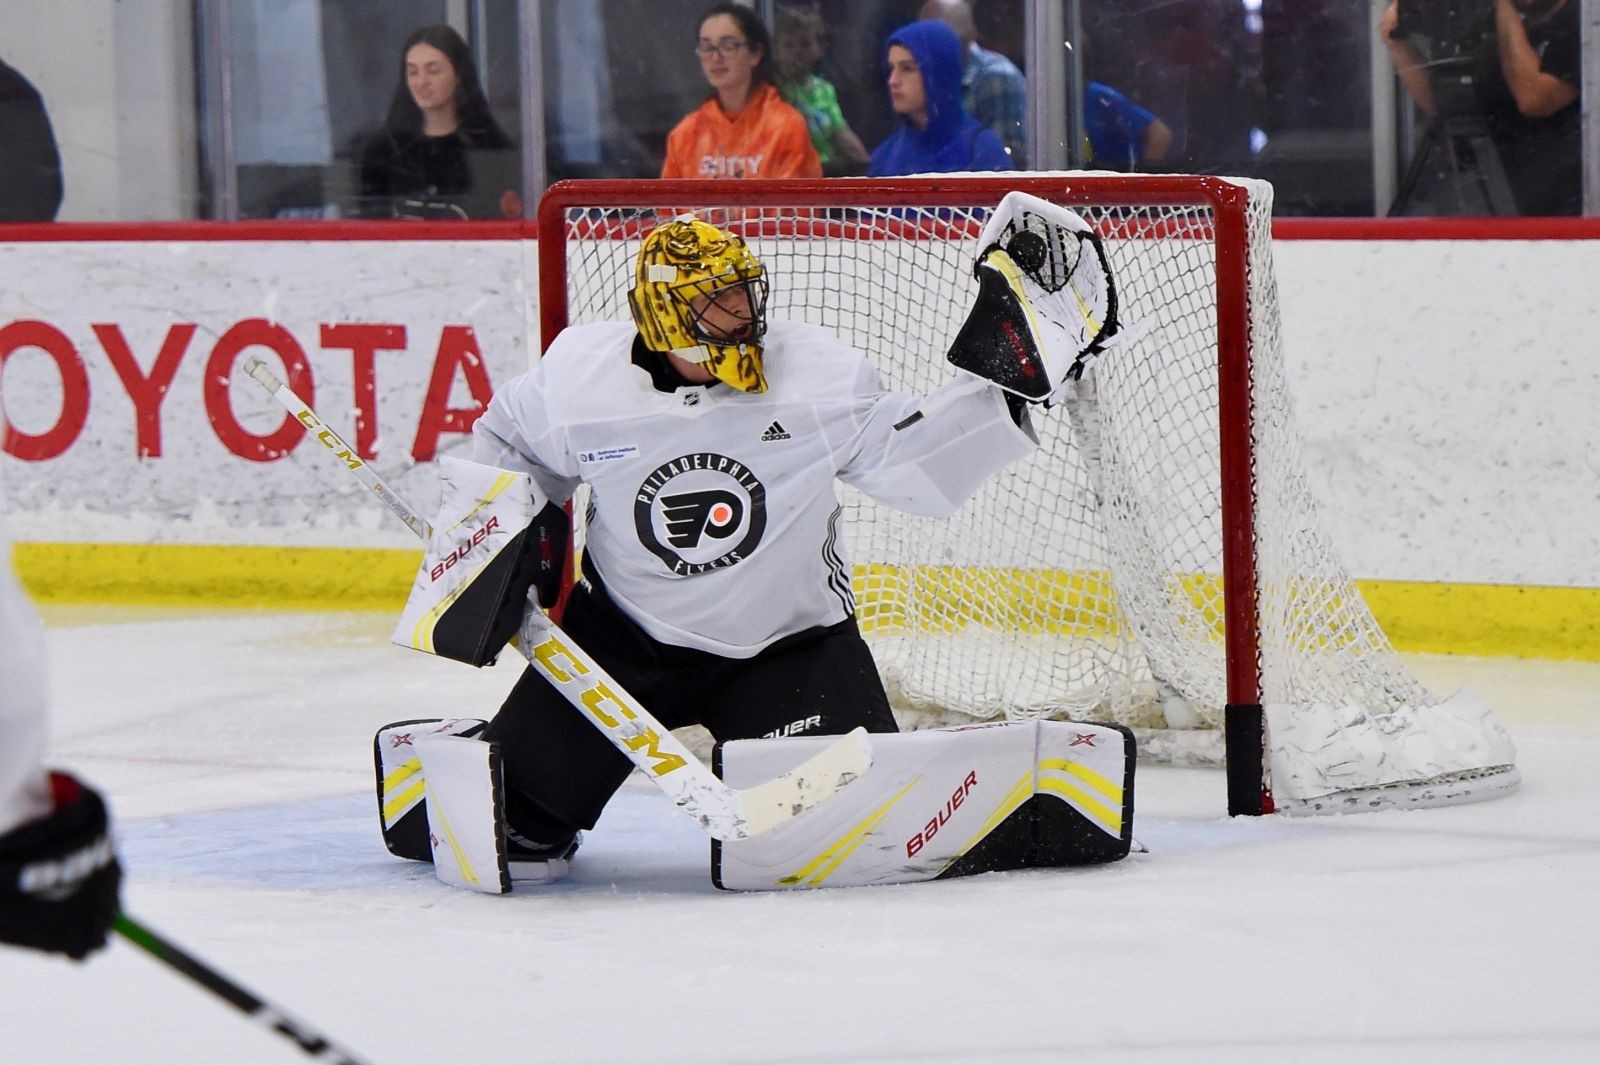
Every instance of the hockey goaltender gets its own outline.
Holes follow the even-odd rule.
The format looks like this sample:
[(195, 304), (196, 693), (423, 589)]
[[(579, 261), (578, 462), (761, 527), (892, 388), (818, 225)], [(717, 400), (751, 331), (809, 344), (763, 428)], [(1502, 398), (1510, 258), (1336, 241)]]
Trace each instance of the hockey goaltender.
[[(470, 461), (444, 458), (442, 505), (395, 642), (481, 666), (534, 617), (545, 625), (526, 671), (492, 719), (410, 720), (384, 727), (375, 738), (383, 835), (394, 855), (432, 863), (444, 882), (491, 893), (565, 874), (582, 838), (636, 764), (664, 775), (686, 763), (640, 723), (704, 726), (719, 742), (715, 760), (722, 784), (750, 795), (790, 771), (852, 730), (871, 732), (869, 760), (766, 823), (713, 834), (713, 880), (740, 890), (912, 882), (1003, 869), (1105, 862), (1126, 856), (1131, 843), (1133, 740), (1122, 728), (1040, 720), (899, 733), (871, 654), (857, 627), (835, 480), (912, 514), (950, 516), (991, 474), (1033, 452), (1032, 408), (1065, 399), (1118, 331), (1114, 280), (1098, 235), (1072, 211), (1016, 192), (1003, 199), (979, 240), (978, 296), (948, 355), (958, 373), (926, 397), (887, 391), (865, 355), (817, 325), (766, 319), (768, 276), (742, 237), (686, 214), (660, 224), (643, 241), (629, 298), (632, 320), (572, 326), (557, 337), (534, 369), (501, 387), (474, 429)], [(582, 482), (591, 486), (581, 573), (556, 630), (528, 601), (554, 606), (568, 525), (561, 508)], [(566, 688), (578, 673), (592, 682), (582, 695)]]

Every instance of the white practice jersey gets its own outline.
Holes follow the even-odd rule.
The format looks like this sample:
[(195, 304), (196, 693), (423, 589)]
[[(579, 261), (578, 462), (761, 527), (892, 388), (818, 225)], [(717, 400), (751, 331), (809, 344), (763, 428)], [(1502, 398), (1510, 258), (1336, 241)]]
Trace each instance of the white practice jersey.
[[(962, 375), (926, 397), (885, 391), (866, 356), (819, 326), (775, 320), (767, 331), (762, 362), (770, 385), (763, 394), (744, 393), (719, 384), (660, 392), (631, 356), (636, 330), (630, 321), (579, 326), (562, 331), (536, 368), (501, 388), (475, 427), (472, 458), (482, 463), (529, 472), (552, 501), (567, 501), (581, 481), (591, 486), (586, 553), (614, 601), (655, 640), (737, 658), (750, 657), (783, 636), (838, 622), (855, 612), (834, 481), (842, 480), (884, 504), (935, 518), (952, 514), (993, 472), (1031, 452), (1037, 440), (1015, 424), (999, 388)], [(895, 428), (924, 407), (927, 415)]]

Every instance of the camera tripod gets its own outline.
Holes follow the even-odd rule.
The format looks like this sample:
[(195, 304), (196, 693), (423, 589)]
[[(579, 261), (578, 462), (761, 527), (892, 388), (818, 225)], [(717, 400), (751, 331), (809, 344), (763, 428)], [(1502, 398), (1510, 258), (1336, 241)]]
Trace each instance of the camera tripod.
[(1439, 112), (1430, 120), (1388, 212), (1389, 216), (1410, 214), (1422, 178), (1435, 175), (1438, 192), (1432, 197), (1436, 213), (1462, 215), (1516, 215), (1518, 211), (1500, 155), (1490, 134), (1487, 123), (1472, 97), (1472, 76), (1457, 63), (1446, 63), (1432, 81)]

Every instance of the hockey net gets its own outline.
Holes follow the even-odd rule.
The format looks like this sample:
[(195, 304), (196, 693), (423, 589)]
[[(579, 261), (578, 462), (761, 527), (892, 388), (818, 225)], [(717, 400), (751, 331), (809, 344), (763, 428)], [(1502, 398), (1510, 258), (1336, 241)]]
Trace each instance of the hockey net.
[(1515, 785), (1512, 746), (1490, 709), (1469, 691), (1441, 700), (1414, 677), (1392, 648), (1322, 530), (1300, 458), (1282, 346), (1270, 241), (1271, 187), (1260, 181), (1078, 174), (828, 182), (570, 182), (552, 188), (540, 210), (540, 289), (545, 344), (563, 325), (628, 317), (626, 295), (641, 239), (657, 221), (684, 210), (745, 235), (769, 270), (769, 316), (821, 324), (870, 355), (888, 389), (924, 393), (951, 372), (942, 358), (970, 306), (978, 236), (991, 208), (1013, 187), (1073, 207), (1104, 239), (1131, 339), (1103, 359), (1073, 401), (1034, 416), (1042, 444), (1031, 458), (994, 477), (952, 520), (929, 520), (891, 510), (840, 484), (859, 617), (903, 726), (1045, 716), (1121, 723), (1137, 730), (1143, 750), (1181, 759), (1220, 755), (1226, 718), (1230, 810), (1341, 809), (1482, 797)]

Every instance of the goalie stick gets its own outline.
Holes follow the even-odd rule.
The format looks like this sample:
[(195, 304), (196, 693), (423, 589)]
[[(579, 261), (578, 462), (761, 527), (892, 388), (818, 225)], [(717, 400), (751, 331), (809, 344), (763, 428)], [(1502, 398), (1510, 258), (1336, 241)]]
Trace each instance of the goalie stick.
[[(872, 751), (864, 729), (854, 729), (794, 770), (758, 785), (736, 790), (723, 782), (541, 610), (531, 602), (512, 645), (596, 728), (712, 837), (719, 840), (743, 839), (765, 832), (821, 803), (861, 776), (872, 765)], [(244, 371), (266, 390), (363, 484), (424, 540), (430, 535), (429, 523), (420, 513), (387, 486), (372, 468), (288, 386), (280, 381), (258, 357), (247, 360)]]
[(334, 1065), (367, 1065), (365, 1059), (345, 1049), (274, 1004), (263, 999), (124, 913), (119, 913), (114, 922), (114, 930), (125, 939), (238, 1009), (252, 1020), (285, 1037), (314, 1059)]

